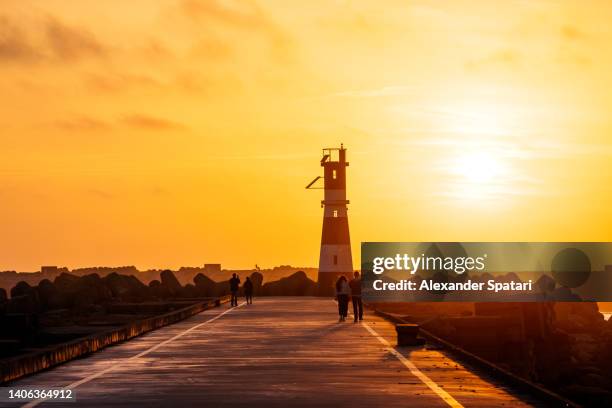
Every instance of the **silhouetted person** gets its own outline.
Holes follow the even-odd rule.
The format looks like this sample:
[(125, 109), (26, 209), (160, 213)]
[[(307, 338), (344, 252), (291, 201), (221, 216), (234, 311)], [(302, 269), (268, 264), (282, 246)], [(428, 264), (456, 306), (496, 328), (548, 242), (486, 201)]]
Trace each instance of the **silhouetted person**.
[(238, 296), (237, 298), (239, 288), (240, 280), (236, 273), (233, 273), (231, 279), (229, 280), (231, 296), (231, 306), (238, 306)]
[(253, 284), (249, 277), (247, 277), (245, 282), (243, 286), (244, 290), (244, 292), (247, 304), (252, 304), (253, 292)]
[(354, 274), (354, 278), (349, 283), (353, 307), (354, 319), (355, 324), (359, 320), (363, 320), (363, 305), (361, 295), (361, 281), (359, 272), (355, 270)]
[(338, 302), (339, 316), (339, 322), (345, 321), (348, 313), (349, 291), (349, 286), (346, 277), (340, 276), (336, 283), (336, 298)]

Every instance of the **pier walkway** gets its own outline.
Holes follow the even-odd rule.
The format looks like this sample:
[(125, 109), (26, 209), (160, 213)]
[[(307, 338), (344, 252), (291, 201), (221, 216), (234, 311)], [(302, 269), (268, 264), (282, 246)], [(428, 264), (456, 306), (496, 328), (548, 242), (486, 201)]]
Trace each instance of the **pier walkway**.
[(52, 369), (14, 382), (10, 387), (72, 387), (76, 394), (77, 404), (39, 401), (25, 406), (73, 407), (83, 405), (90, 407), (136, 406), (157, 407), (332, 407), (464, 407), (542, 406), (540, 402), (505, 386), (476, 369), (464, 366), (442, 351), (427, 346), (395, 348), (396, 338), (393, 325), (376, 316), (367, 315), (364, 324), (337, 323), (336, 303), (324, 298), (277, 297), (273, 298), (256, 298), (253, 305), (244, 305), (231, 309), (226, 305), (205, 311), (190, 318)]

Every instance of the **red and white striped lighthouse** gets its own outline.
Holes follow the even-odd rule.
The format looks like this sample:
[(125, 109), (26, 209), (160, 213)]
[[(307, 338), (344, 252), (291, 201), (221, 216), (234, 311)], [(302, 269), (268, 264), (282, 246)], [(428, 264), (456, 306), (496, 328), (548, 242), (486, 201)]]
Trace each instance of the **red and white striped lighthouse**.
[[(320, 163), (324, 170), (324, 200), (320, 203), (324, 209), (318, 276), (319, 295), (325, 295), (332, 294), (335, 281), (341, 275), (346, 275), (348, 279), (352, 274), (353, 268), (347, 209), (348, 201), (346, 195), (346, 168), (349, 164), (346, 160), (346, 150), (342, 144), (340, 148), (331, 148), (323, 149), (323, 156)], [(320, 177), (318, 177), (306, 187), (311, 188)]]

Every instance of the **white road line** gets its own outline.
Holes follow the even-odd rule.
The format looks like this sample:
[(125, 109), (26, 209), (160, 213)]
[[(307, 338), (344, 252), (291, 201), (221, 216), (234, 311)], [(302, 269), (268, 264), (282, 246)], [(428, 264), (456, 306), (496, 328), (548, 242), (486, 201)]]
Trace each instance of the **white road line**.
[[(82, 379), (74, 382), (63, 388), (66, 389), (74, 389), (81, 385), (89, 382), (103, 375), (120, 367), (127, 362), (140, 358), (181, 337), (199, 328), (220, 318), (233, 310), (246, 304), (246, 302), (244, 302), (235, 307), (227, 310), (204, 322), (198, 324), (178, 334), (173, 337), (155, 345), (133, 356), (123, 360), (107, 368)], [(30, 402), (22, 406), (22, 408), (32, 408), (48, 399), (42, 398)]]
[(389, 343), (387, 340), (380, 336), (377, 332), (364, 322), (362, 322), (362, 326), (364, 327), (386, 347), (386, 350), (392, 354), (409, 369), (412, 374), (418, 378), (434, 392), (445, 402), (451, 407), (462, 408), (464, 407), (449, 394), (423, 373), (409, 360), (405, 357), (393, 347)]

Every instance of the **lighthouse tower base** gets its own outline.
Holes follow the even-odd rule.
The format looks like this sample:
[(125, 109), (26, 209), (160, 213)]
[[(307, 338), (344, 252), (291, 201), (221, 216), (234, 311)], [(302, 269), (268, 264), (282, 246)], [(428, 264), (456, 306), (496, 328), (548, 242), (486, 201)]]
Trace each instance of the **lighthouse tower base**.
[[(343, 275), (349, 280), (351, 279), (353, 274), (352, 265), (352, 257), (350, 244), (323, 244), (321, 247), (318, 277), (318, 294), (321, 296), (331, 296), (335, 294), (335, 284), (338, 278)], [(346, 224), (346, 228), (344, 228), (343, 241), (348, 241), (348, 224)], [(332, 219), (327, 219), (328, 223)], [(326, 236), (324, 232), (324, 241)]]

